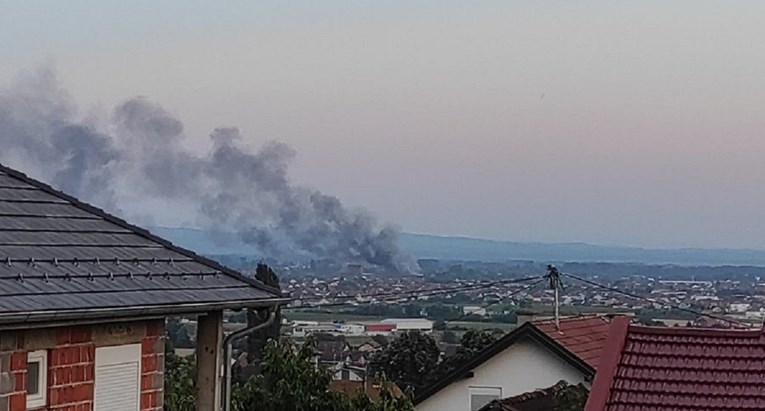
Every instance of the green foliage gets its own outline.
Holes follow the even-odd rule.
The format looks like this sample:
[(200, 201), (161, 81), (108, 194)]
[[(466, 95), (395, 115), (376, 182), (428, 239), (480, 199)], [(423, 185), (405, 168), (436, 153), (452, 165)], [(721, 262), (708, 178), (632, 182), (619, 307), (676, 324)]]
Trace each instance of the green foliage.
[(492, 344), (497, 340), (493, 333), (488, 331), (468, 330), (461, 338), (460, 346), (457, 351), (457, 354), (471, 357), (476, 353), (482, 350)]
[(381, 387), (380, 398), (376, 401), (372, 401), (368, 396), (363, 393), (359, 393), (350, 400), (351, 411), (415, 411), (414, 407), (410, 400), (412, 392), (408, 392), (406, 396), (396, 398), (393, 394), (393, 387), (391, 383), (383, 379), (380, 383)]
[(409, 388), (416, 389), (427, 382), (427, 377), (436, 368), (440, 356), (440, 352), (436, 343), (432, 336), (416, 332), (407, 332), (402, 334), (382, 350), (373, 356), (369, 365), (373, 375), (380, 375), (392, 381), (404, 389)]
[(437, 380), (472, 358), (479, 352), (496, 341), (494, 334), (490, 331), (469, 330), (463, 335), (456, 353), (439, 363), (440, 352), (436, 343), (432, 336), (414, 332), (405, 333), (400, 335), (382, 350), (372, 357), (369, 366), (373, 374), (381, 375), (396, 383), (399, 387), (417, 390)]
[(389, 343), (389, 341), (387, 337), (380, 335), (376, 335), (371, 337), (373, 341), (374, 341), (381, 345), (380, 346), (384, 347), (388, 345)]
[(379, 401), (373, 402), (363, 392), (351, 399), (344, 393), (332, 392), (328, 390), (331, 379), (330, 371), (314, 366), (314, 343), (311, 339), (298, 349), (286, 341), (270, 340), (264, 352), (261, 374), (234, 390), (232, 409), (238, 411), (415, 411), (408, 397), (396, 398), (392, 395), (387, 382), (382, 382), (383, 387)]
[(493, 332), (486, 330), (482, 331), (476, 330), (468, 330), (462, 337), (458, 348), (455, 354), (447, 358), (442, 362), (438, 366), (429, 377), (429, 381), (434, 381), (447, 374), (466, 362), (471, 360), (475, 355), (493, 343), (497, 340)]
[[(248, 336), (246, 346), (249, 363), (254, 364), (261, 362), (261, 355), (268, 339), (277, 339), (280, 337), (281, 317), (281, 312), (277, 307), (276, 318), (271, 325), (258, 330)], [(279, 289), (280, 285), (279, 279), (276, 273), (266, 264), (258, 263), (255, 278), (262, 283), (268, 286)], [(269, 307), (265, 307), (260, 309), (247, 309), (247, 322), (248, 328), (262, 323), (267, 320), (270, 314)]]
[(166, 331), (168, 340), (169, 340), (174, 348), (194, 348), (194, 343), (191, 339), (187, 329), (177, 318), (168, 318), (166, 325)]
[[(310, 340), (300, 348), (296, 348), (287, 341), (270, 340), (264, 351), (261, 373), (244, 384), (234, 386), (232, 390), (232, 411), (415, 411), (409, 396), (395, 397), (390, 382), (381, 381), (382, 387), (379, 400), (374, 402), (362, 392), (352, 398), (344, 393), (330, 392), (329, 387), (331, 376), (328, 370), (316, 367), (314, 361), (314, 342)], [(166, 352), (165, 411), (196, 411), (196, 365), (194, 357), (182, 358), (174, 354), (171, 349)]]
[(585, 407), (589, 393), (586, 387), (581, 384), (574, 386), (570, 386), (556, 394), (556, 411), (583, 411)]
[(457, 339), (456, 334), (452, 331), (444, 331), (442, 335), (442, 342), (450, 344), (455, 344), (457, 343)]
[(272, 340), (267, 343), (263, 356), (261, 374), (253, 378), (234, 392), (232, 410), (237, 411), (261, 410), (266, 411), (348, 411), (347, 402), (342, 394), (330, 392), (328, 388), (331, 377), (329, 371), (314, 366), (314, 342), (308, 342), (296, 350), (289, 344)]
[(165, 386), (164, 393), (165, 411), (196, 411), (196, 362), (194, 356), (183, 358), (176, 355), (173, 351), (171, 347), (167, 347), (165, 355)]

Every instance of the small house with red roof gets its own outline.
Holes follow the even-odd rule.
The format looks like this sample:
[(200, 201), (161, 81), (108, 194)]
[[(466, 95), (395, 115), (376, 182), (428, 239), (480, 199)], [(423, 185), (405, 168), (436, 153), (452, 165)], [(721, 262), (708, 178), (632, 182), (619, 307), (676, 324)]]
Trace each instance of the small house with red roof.
[(476, 411), (493, 401), (547, 388), (563, 381), (573, 385), (582, 384), (589, 386), (600, 363), (600, 358), (609, 330), (609, 318), (601, 316), (582, 316), (561, 319), (558, 327), (553, 320), (526, 323), (514, 330), (432, 385), (415, 393), (414, 403), (417, 411)]
[(592, 411), (687, 411), (765, 410), (765, 336), (760, 329), (752, 330), (651, 327), (631, 324), (628, 318), (617, 318), (612, 322), (607, 341), (585, 410)]

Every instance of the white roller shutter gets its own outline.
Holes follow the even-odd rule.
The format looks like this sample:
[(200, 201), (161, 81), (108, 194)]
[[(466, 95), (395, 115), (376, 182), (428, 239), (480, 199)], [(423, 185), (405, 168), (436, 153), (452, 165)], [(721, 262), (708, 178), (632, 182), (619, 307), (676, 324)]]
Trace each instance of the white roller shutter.
[(95, 380), (94, 411), (139, 411), (140, 402), (141, 344), (136, 344), (120, 346), (97, 348), (95, 355)]

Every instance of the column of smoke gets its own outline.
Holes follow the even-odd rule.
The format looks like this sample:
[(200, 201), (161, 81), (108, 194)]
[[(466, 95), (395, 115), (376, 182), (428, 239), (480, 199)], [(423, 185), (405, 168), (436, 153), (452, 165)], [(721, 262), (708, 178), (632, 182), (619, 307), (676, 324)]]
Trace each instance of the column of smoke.
[(44, 179), (64, 191), (116, 213), (131, 217), (131, 199), (147, 198), (164, 200), (172, 204), (193, 204), (198, 222), (209, 228), (237, 232), (242, 239), (266, 252), (275, 252), (283, 247), (291, 247), (321, 258), (328, 258), (342, 262), (364, 262), (400, 272), (412, 272), (416, 266), (412, 259), (397, 246), (397, 230), (389, 226), (380, 227), (368, 213), (346, 209), (336, 197), (292, 184), (288, 177), (288, 167), (295, 154), (291, 148), (278, 142), (268, 142), (256, 151), (245, 148), (237, 128), (218, 128), (211, 133), (211, 150), (205, 155), (196, 155), (185, 148), (183, 124), (159, 105), (145, 98), (133, 98), (121, 104), (105, 119), (98, 116), (81, 119), (66, 92), (62, 90), (51, 70), (42, 70), (34, 74), (23, 76), (11, 86), (0, 90), (0, 160)]

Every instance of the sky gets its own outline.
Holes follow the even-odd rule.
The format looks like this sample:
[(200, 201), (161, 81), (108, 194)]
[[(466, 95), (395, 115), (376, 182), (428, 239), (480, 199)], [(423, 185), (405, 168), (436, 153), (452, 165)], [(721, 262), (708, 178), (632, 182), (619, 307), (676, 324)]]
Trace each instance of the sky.
[(572, 241), (653, 247), (720, 247), (765, 249), (765, 74), (765, 1), (396, 1), (113, 1), (0, 1), (0, 86), (41, 65), (52, 65), (84, 116), (108, 111), (133, 96), (148, 96), (185, 122), (186, 145), (203, 153), (209, 146), (208, 134), (217, 126), (236, 126), (254, 148), (271, 139), (290, 144), (298, 153), (291, 171), (294, 182), (336, 195), (352, 207), (361, 207), (409, 232), (542, 242)]

